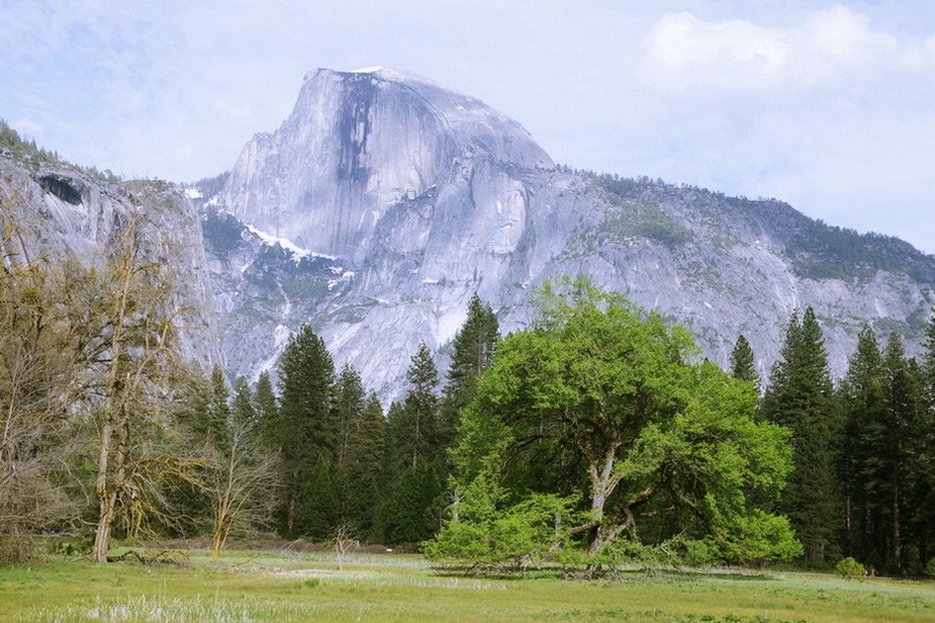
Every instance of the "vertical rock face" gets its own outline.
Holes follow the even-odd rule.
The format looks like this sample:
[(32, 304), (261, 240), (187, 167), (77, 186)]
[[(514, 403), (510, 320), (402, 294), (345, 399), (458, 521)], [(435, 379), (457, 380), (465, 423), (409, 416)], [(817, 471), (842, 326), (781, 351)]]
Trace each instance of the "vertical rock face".
[(385, 400), (405, 392), (404, 373), (420, 341), (442, 353), (464, 319), (468, 302), (475, 291), (496, 310), (505, 332), (525, 326), (534, 313), (529, 296), (545, 278), (583, 275), (693, 330), (706, 357), (725, 364), (736, 337), (744, 332), (756, 352), (762, 374), (778, 356), (789, 314), (811, 304), (824, 324), (832, 366), (841, 373), (861, 325), (868, 322), (880, 331), (897, 330), (916, 346), (934, 300), (935, 260), (892, 238), (860, 235), (812, 221), (781, 202), (737, 199), (695, 188), (557, 169), (521, 126), (477, 100), (400, 71), (376, 69), (351, 72), (320, 70), (307, 75), (294, 111), (275, 133), (258, 135), (246, 146), (220, 194), (209, 202), (205, 232), (230, 372), (250, 376), (272, 367), (290, 333), (306, 322), (322, 335), (338, 361), (352, 363)]
[(550, 159), (518, 124), (469, 97), (446, 90), (420, 77), (384, 69), (359, 72), (337, 72), (322, 69), (307, 75), (293, 113), (274, 134), (259, 134), (244, 148), (220, 200), (240, 219), (262, 230), (318, 253), (349, 258), (359, 261), (376, 228), (391, 206), (449, 183), (455, 175), (471, 176), (477, 162), (490, 166), (530, 168), (551, 166)]
[(71, 258), (86, 266), (100, 265), (108, 255), (107, 246), (115, 227), (128, 221), (132, 214), (141, 214), (145, 248), (149, 249), (153, 260), (160, 263), (175, 292), (173, 312), (178, 312), (180, 350), (186, 359), (208, 372), (214, 364), (224, 365), (219, 335), (215, 326), (215, 305), (207, 265), (199, 215), (189, 198), (173, 185), (157, 181), (110, 182), (64, 163), (54, 167), (21, 160), (9, 153), (0, 155), (0, 197), (8, 202), (20, 229), (18, 254), (25, 254), (26, 258)]

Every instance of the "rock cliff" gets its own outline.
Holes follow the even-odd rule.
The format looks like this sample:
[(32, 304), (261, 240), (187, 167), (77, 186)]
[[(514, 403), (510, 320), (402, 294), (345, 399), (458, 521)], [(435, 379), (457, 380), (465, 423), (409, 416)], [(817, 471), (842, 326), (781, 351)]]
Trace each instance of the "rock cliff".
[(422, 341), (442, 354), (465, 317), (467, 303), (475, 291), (496, 309), (505, 332), (524, 326), (534, 312), (528, 298), (544, 278), (582, 274), (693, 330), (706, 356), (725, 364), (736, 337), (743, 332), (752, 344), (764, 374), (778, 355), (788, 316), (811, 304), (822, 321), (834, 371), (841, 373), (862, 323), (900, 332), (916, 346), (934, 301), (935, 259), (895, 239), (837, 229), (809, 219), (780, 201), (733, 198), (695, 188), (574, 171), (556, 166), (520, 125), (473, 98), (446, 89), (420, 77), (389, 69), (353, 72), (322, 70), (307, 75), (294, 111), (275, 133), (257, 135), (245, 148), (219, 194), (206, 198), (205, 233), (228, 363), (232, 373), (252, 375), (272, 367), (290, 332), (308, 322), (322, 335), (339, 362), (351, 362), (384, 398), (398, 396), (410, 357)]

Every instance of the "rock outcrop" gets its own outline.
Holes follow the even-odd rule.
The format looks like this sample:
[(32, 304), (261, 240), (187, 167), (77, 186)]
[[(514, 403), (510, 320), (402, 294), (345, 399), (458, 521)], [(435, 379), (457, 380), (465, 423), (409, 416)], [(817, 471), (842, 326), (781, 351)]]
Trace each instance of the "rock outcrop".
[(779, 201), (736, 199), (699, 189), (576, 172), (557, 166), (520, 125), (476, 100), (401, 71), (377, 69), (354, 72), (317, 71), (307, 76), (294, 111), (276, 133), (257, 135), (244, 149), (221, 193), (207, 201), (206, 237), (230, 371), (250, 375), (273, 365), (290, 332), (306, 322), (322, 335), (339, 362), (350, 362), (385, 399), (398, 396), (409, 360), (421, 341), (442, 353), (464, 319), (468, 301), (475, 292), (494, 307), (506, 332), (526, 325), (534, 313), (529, 298), (543, 279), (582, 274), (693, 330), (706, 356), (724, 364), (739, 333), (750, 339), (764, 374), (777, 356), (789, 314), (810, 304), (822, 320), (834, 370), (842, 372), (860, 326), (868, 322), (881, 331), (897, 330), (916, 346), (934, 301), (935, 260), (892, 238), (840, 230), (812, 220)]

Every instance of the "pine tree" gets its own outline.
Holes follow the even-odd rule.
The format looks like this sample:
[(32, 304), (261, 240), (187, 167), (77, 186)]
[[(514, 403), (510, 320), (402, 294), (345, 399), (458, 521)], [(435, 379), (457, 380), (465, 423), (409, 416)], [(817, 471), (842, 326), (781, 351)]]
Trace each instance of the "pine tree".
[(765, 418), (790, 429), (792, 433), (794, 468), (780, 502), (779, 510), (788, 516), (808, 559), (825, 560), (835, 557), (833, 549), (838, 516), (836, 494), (839, 489), (835, 478), (833, 445), (837, 430), (836, 419), (832, 407), (832, 385), (821, 331), (813, 310), (809, 306), (800, 321), (795, 313), (790, 319), (780, 361), (774, 365), (770, 386), (764, 395), (762, 411)]
[(731, 373), (734, 378), (751, 382), (759, 387), (760, 379), (756, 369), (754, 353), (749, 343), (742, 333), (738, 337), (730, 357), (730, 363)]
[(431, 538), (439, 528), (441, 523), (441, 515), (440, 500), (443, 493), (442, 484), (435, 466), (427, 462), (406, 468), (396, 486), (389, 504), (390, 510), (388, 519), (387, 536), (391, 544), (410, 543), (414, 544)]
[(926, 332), (925, 348), (919, 372), (923, 380), (925, 408), (920, 413), (912, 432), (911, 459), (911, 497), (912, 501), (911, 522), (913, 526), (913, 539), (916, 549), (920, 566), (925, 566), (931, 560), (935, 560), (935, 310), (933, 310)]
[(881, 438), (886, 406), (882, 358), (877, 340), (871, 328), (865, 325), (859, 334), (856, 352), (849, 360), (848, 371), (837, 393), (837, 401), (841, 411), (842, 427), (838, 445), (837, 471), (841, 488), (844, 552), (860, 561), (870, 562), (874, 555), (873, 550), (879, 541), (879, 531), (876, 527), (881, 493), (878, 489), (881, 481), (875, 454)]
[(278, 422), (278, 408), (277, 401), (268, 372), (264, 371), (260, 373), (254, 393), (254, 407), (258, 421), (258, 430), (262, 440), (269, 446), (276, 448), (275, 433), (274, 427)]
[(362, 410), (361, 421), (352, 444), (353, 459), (348, 474), (347, 518), (369, 542), (381, 542), (384, 536), (379, 528), (376, 515), (376, 510), (385, 498), (385, 475), (383, 469), (385, 450), (385, 422), (381, 405), (375, 394), (371, 394)]
[(228, 425), (231, 414), (230, 403), (230, 391), (223, 373), (219, 367), (215, 366), (212, 370), (211, 381), (211, 391), (208, 404), (206, 427), (209, 443), (223, 448), (229, 443), (228, 434)]
[(353, 459), (353, 443), (360, 427), (365, 397), (365, 393), (362, 380), (358, 372), (350, 364), (345, 364), (342, 369), (337, 381), (334, 400), (335, 418), (339, 427), (339, 444), (337, 449), (336, 466), (340, 472), (346, 472), (350, 466)]
[(230, 409), (232, 418), (236, 421), (255, 423), (257, 420), (257, 413), (254, 401), (254, 397), (252, 393), (245, 377), (241, 376), (236, 379), (234, 386), (234, 395)]
[(301, 501), (298, 506), (296, 524), (296, 534), (318, 542), (328, 539), (339, 522), (339, 503), (338, 488), (335, 481), (335, 470), (325, 456), (319, 456), (309, 472), (302, 491)]
[(394, 431), (402, 435), (394, 441), (404, 450), (402, 458), (409, 467), (415, 467), (424, 462), (432, 462), (441, 455), (442, 449), (437, 446), (437, 419), (438, 399), (436, 392), (439, 383), (437, 369), (430, 351), (423, 342), (411, 359), (411, 365), (406, 375), (411, 387), (403, 403), (399, 425)]
[(499, 326), (496, 316), (490, 307), (483, 304), (476, 293), (469, 302), (467, 318), (454, 339), (451, 364), (447, 374), (439, 415), (438, 444), (442, 447), (451, 447), (455, 441), (459, 411), (473, 399), (477, 380), (481, 373), (491, 364), (496, 344), (499, 339)]
[(883, 485), (885, 496), (882, 502), (885, 506), (884, 524), (888, 529), (884, 536), (887, 547), (887, 567), (892, 571), (901, 570), (903, 565), (903, 550), (907, 512), (907, 489), (910, 483), (912, 434), (924, 410), (923, 381), (920, 370), (915, 362), (907, 359), (899, 335), (891, 332), (884, 352), (883, 365), (886, 388), (886, 417), (878, 460), (882, 466), (886, 479)]
[(293, 537), (298, 535), (298, 511), (305, 498), (311, 473), (321, 461), (328, 466), (334, 461), (338, 444), (338, 428), (332, 404), (334, 388), (334, 368), (332, 359), (322, 339), (307, 326), (303, 326), (289, 341), (280, 360), (280, 406), (273, 431), (273, 437), (280, 452), (283, 472), (282, 476), (286, 497), (282, 511), (282, 529), (285, 535)]

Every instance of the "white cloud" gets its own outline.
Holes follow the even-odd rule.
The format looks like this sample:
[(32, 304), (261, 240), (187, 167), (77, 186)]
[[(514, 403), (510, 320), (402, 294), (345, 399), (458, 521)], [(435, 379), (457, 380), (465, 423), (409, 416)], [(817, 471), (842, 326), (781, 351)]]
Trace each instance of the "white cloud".
[(900, 42), (890, 34), (873, 31), (868, 18), (839, 5), (827, 10), (816, 13), (799, 25), (786, 28), (763, 27), (744, 20), (713, 22), (703, 21), (688, 13), (667, 14), (658, 20), (644, 39), (643, 76), (649, 85), (666, 90), (708, 89), (765, 91), (818, 86), (842, 80), (868, 80), (883, 71), (931, 68), (935, 59), (930, 42)]

